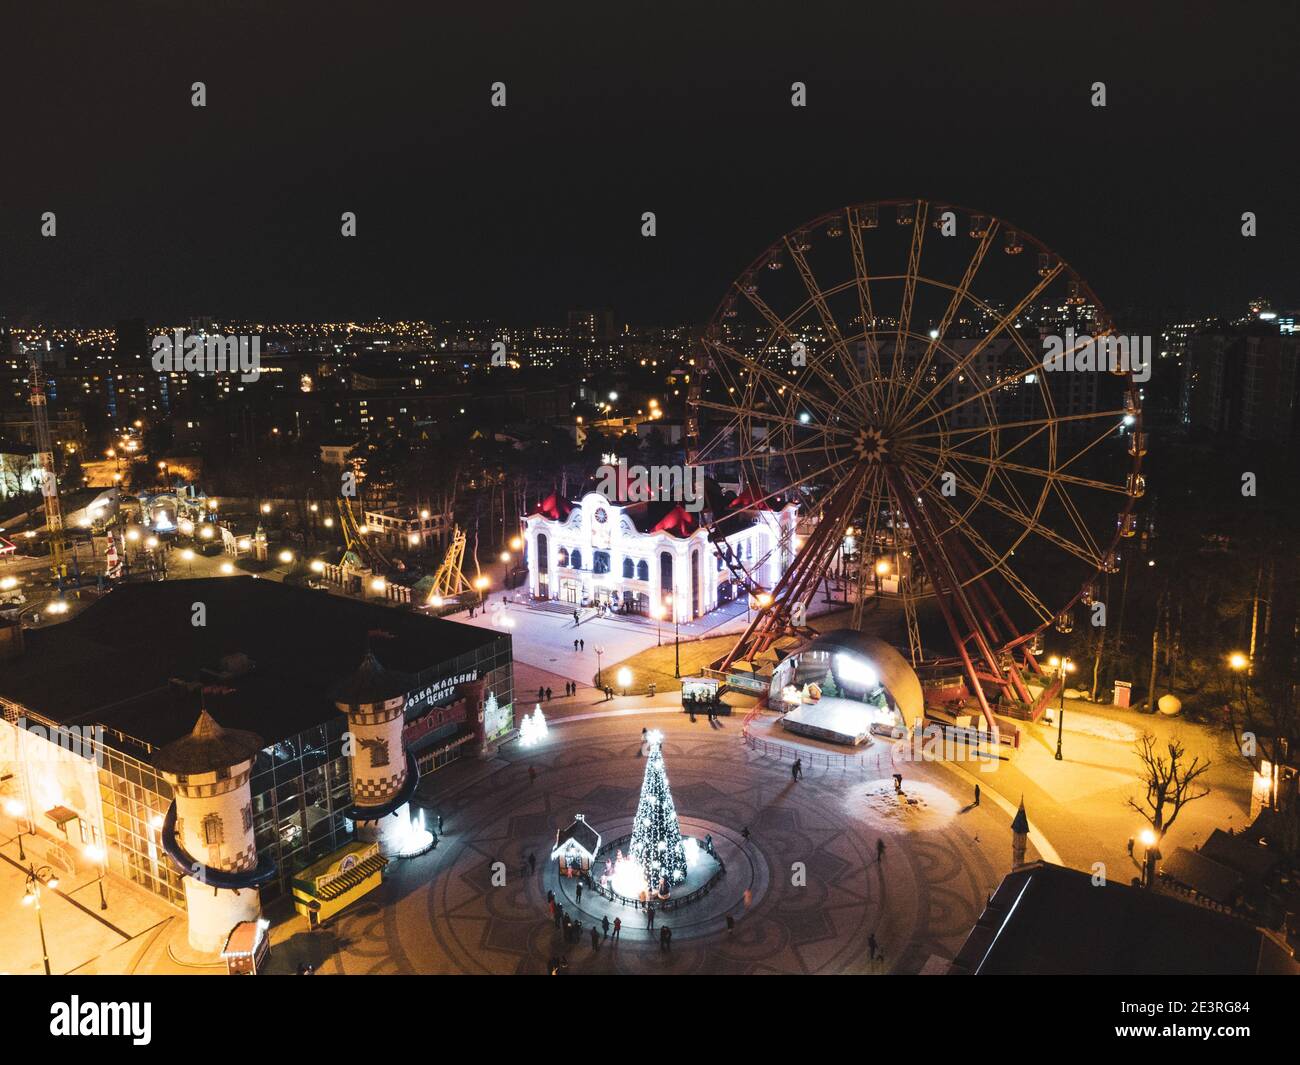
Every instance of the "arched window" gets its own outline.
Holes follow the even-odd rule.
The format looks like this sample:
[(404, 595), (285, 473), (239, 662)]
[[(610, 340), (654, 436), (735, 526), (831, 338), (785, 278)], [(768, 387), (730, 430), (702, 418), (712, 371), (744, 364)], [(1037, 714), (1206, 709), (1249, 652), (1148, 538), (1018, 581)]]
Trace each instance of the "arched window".
[(592, 571), (596, 574), (608, 574), (610, 571), (611, 561), (610, 552), (602, 550), (593, 550)]
[(672, 595), (675, 587), (673, 577), (673, 554), (668, 551), (662, 551), (660, 557), (660, 584), (663, 596)]
[(636, 563), (636, 579), (643, 581), (649, 581), (649, 570), (648, 563), (643, 560)]
[(623, 561), (623, 577), (626, 579), (634, 579), (635, 567), (633, 560), (629, 558), (625, 558)]
[(568, 550), (563, 547), (558, 549), (557, 558), (559, 567), (568, 567), (570, 564), (570, 558)]
[(535, 555), (539, 573), (547, 573), (549, 565), (548, 542), (545, 533), (538, 533), (536, 540), (536, 551)]
[(570, 557), (570, 563), (572, 568), (581, 570), (582, 566), (582, 556), (580, 550), (576, 548), (572, 550)]

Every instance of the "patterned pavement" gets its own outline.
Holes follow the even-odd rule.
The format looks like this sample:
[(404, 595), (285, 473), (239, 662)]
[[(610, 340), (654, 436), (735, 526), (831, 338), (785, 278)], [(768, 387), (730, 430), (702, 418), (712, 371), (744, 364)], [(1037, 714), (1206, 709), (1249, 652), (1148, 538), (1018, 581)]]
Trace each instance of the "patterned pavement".
[[(570, 973), (914, 973), (952, 957), (1011, 861), (1008, 817), (991, 804), (965, 808), (965, 786), (941, 766), (909, 764), (905, 769), (910, 805), (893, 796), (887, 752), (882, 767), (812, 771), (795, 784), (787, 760), (757, 755), (740, 744), (738, 720), (715, 729), (669, 714), (567, 722), (553, 729), (546, 744), (529, 752), (510, 744), (491, 763), (458, 763), (423, 784), (422, 799), (447, 822), (439, 848), (422, 858), (393, 864), (382, 889), (315, 935), (288, 928), (282, 964), (309, 955), (324, 973), (543, 973), (552, 957), (567, 956)], [(547, 914), (546, 891), (559, 886), (548, 855), (557, 829), (582, 812), (591, 824), (621, 835), (636, 804), (643, 771), (639, 740), (645, 722), (665, 731), (664, 755), (676, 804), (683, 821), (716, 826), (745, 851), (743, 862), (733, 856), (715, 897), (665, 918), (682, 924), (667, 952), (644, 931), (644, 916), (628, 914), (621, 943), (564, 943)], [(868, 936), (874, 933), (885, 962), (869, 958)], [(584, 927), (595, 911), (586, 893)], [(879, 838), (887, 845), (882, 862), (875, 857)], [(753, 902), (747, 909), (741, 893), (749, 885)], [(734, 932), (725, 930), (727, 912), (735, 917)], [(747, 825), (752, 833), (747, 845), (738, 834)], [(534, 873), (527, 870), (530, 852), (538, 859)]]

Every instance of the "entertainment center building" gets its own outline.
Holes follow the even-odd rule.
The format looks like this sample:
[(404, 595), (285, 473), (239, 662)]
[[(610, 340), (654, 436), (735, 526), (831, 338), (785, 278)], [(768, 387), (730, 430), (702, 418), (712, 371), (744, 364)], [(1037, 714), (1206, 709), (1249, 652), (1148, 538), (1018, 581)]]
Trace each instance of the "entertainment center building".
[[(257, 863), (276, 872), (256, 885), (263, 900), (288, 893), (295, 873), (352, 840), (368, 801), (353, 794), (352, 781), (375, 764), (414, 765), (423, 776), (458, 756), (481, 754), (513, 730), (513, 678), (509, 635), (261, 579), (232, 577), (120, 586), (67, 623), (25, 632), (13, 623), (0, 630), (0, 807), (8, 820), (18, 810), (29, 846), (50, 864), (73, 872), (96, 862), (179, 906), (185, 906), (184, 881), (167, 858), (178, 840), (176, 790), (168, 780), (211, 769), (218, 783), (244, 763), (218, 766), (209, 753), (256, 741), (247, 759), (248, 807), (186, 826), (181, 844), (212, 869), (240, 869), (224, 851), (251, 835)], [(382, 750), (348, 753), (343, 741), (356, 691), (396, 680), (403, 690), (383, 693), (403, 719)], [(171, 753), (188, 747), (213, 764), (196, 765)]]
[[(718, 551), (736, 560), (762, 588), (773, 589), (793, 560), (798, 509), (792, 502), (777, 509), (744, 498), (724, 497), (714, 489), (700, 511), (692, 511), (679, 502), (665, 500), (613, 501), (601, 492), (587, 491), (574, 503), (555, 492), (524, 517), (531, 596), (581, 606), (603, 606), (630, 613), (651, 614), (656, 606), (664, 608), (666, 618), (684, 622), (701, 616), (744, 592)], [(711, 530), (723, 537), (711, 541)]]

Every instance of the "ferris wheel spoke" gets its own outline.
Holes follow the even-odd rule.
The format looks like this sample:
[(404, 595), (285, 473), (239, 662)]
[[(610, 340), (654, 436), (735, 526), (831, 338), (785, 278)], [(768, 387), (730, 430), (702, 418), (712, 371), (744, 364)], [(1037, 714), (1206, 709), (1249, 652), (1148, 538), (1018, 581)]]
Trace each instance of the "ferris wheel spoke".
[(1032, 533), (1046, 540), (1062, 550), (1083, 561), (1094, 569), (1099, 569), (1103, 561), (1100, 555), (1091, 554), (1084, 548), (1076, 544), (1035, 520), (1031, 520), (1015, 508), (991, 495), (986, 496), (984, 502), (993, 509), (1021, 525)]
[[(1003, 333), (1024, 311), (1060, 274), (1064, 265), (1058, 261), (1020, 301), (1005, 315), (1001, 318), (989, 332), (974, 345), (934, 387), (928, 394), (911, 408), (906, 417), (908, 421), (941, 393), (948, 383), (966, 371), (970, 365), (996, 337)], [(1028, 367), (1020, 376), (1041, 369), (1041, 361)]]
[(882, 370), (879, 349), (874, 336), (875, 315), (861, 232), (862, 227), (857, 208), (850, 208), (848, 212), (848, 223), (854, 270), (854, 283), (857, 291), (859, 310), (862, 322), (863, 342), (867, 363), (866, 382), (879, 410), (883, 404), (883, 392), (881, 388)]
[(1050, 622), (1056, 614), (1046, 606), (1027, 584), (1008, 564), (1007, 557), (1028, 533), (1021, 536), (1007, 553), (1000, 555), (941, 495), (929, 493), (931, 500), (949, 519), (953, 528), (965, 538), (987, 562), (992, 570), (997, 572), (1042, 622)]
[[(863, 381), (857, 365), (850, 356), (837, 322), (816, 280), (812, 270), (800, 248), (787, 237), (785, 243), (791, 258), (797, 268), (806, 289), (818, 313), (823, 327), (830, 338), (832, 345), (853, 383), (855, 396)], [(854, 402), (864, 416), (869, 412), (861, 409), (861, 402)]]
[(717, 412), (759, 420), (776, 424), (789, 426), (814, 432), (852, 438), (857, 435), (850, 431), (821, 423), (807, 422), (781, 414), (760, 410), (745, 410), (701, 398), (695, 401), (695, 406)]
[(914, 212), (913, 229), (908, 262), (899, 314), (894, 350), (891, 354), (891, 372), (886, 394), (886, 409), (892, 409), (898, 387), (905, 346), (910, 328), (912, 312), (928, 213), (928, 202), (918, 201)]
[[(959, 434), (972, 434), (976, 437), (981, 435), (994, 434), (1008, 429), (1038, 427), (1044, 428), (1069, 422), (1123, 417), (1128, 412), (1123, 409), (1101, 411), (1091, 411), (1070, 415), (1053, 416), (967, 427), (948, 427), (926, 432), (908, 432), (908, 440), (955, 436)], [(942, 417), (960, 408), (966, 401), (962, 404), (935, 413), (937, 417)], [(933, 421), (935, 417), (930, 417), (925, 422)], [(918, 421), (915, 425), (925, 424)]]
[(1100, 557), (1103, 553), (1101, 548), (1096, 542), (1076, 505), (1066, 492), (1061, 489), (1059, 485), (1054, 485), (1055, 493), (1060, 504), (1071, 520), (1080, 539), (1085, 545)]
[(937, 347), (944, 342), (952, 321), (967, 298), (974, 279), (991, 245), (1000, 223), (995, 220), (990, 222), (969, 263), (961, 282), (953, 291), (947, 308), (914, 373), (907, 382), (907, 390), (900, 399), (904, 402), (919, 392)]
[[(911, 564), (907, 567), (908, 572), (904, 575), (902, 558), (910, 557), (913, 565), (918, 559), (915, 549), (909, 555), (904, 549), (900, 531), (904, 524), (903, 509), (895, 496), (893, 484), (885, 478), (892, 517), (892, 537), (895, 560), (894, 573), (903, 607), (904, 616), (908, 639), (910, 659), (914, 667), (921, 663), (923, 656), (914, 587), (914, 571)], [(910, 531), (905, 541), (910, 545), (912, 532)]]
[(698, 459), (696, 464), (704, 466), (713, 465), (721, 465), (729, 463), (759, 461), (776, 458), (781, 458), (804, 454), (824, 454), (828, 451), (826, 445), (808, 445), (808, 446), (785, 448), (774, 448), (770, 450), (756, 450), (733, 456), (718, 456)]
[(1047, 469), (1005, 461), (1001, 456), (994, 458), (957, 452), (950, 449), (942, 449), (923, 445), (911, 444), (908, 449), (945, 458), (950, 457), (1017, 473), (1040, 477), (1052, 482), (1064, 483), (1124, 495), (1128, 494), (1126, 486), (1064, 473), (1057, 469)]
[[(802, 343), (791, 331), (787, 325), (756, 291), (747, 291), (746, 287), (737, 285), (736, 289), (747, 299), (765, 320), (771, 329), (790, 345)], [(813, 359), (808, 362), (808, 369), (813, 370), (831, 390), (835, 394), (842, 393), (842, 388), (817, 360)]]
[(783, 395), (787, 390), (797, 399), (815, 404), (828, 414), (834, 409), (830, 403), (808, 390), (799, 388), (797, 384), (739, 351), (733, 347), (716, 340), (705, 340), (706, 345), (723, 353), (769, 383), (778, 387), (777, 395)]

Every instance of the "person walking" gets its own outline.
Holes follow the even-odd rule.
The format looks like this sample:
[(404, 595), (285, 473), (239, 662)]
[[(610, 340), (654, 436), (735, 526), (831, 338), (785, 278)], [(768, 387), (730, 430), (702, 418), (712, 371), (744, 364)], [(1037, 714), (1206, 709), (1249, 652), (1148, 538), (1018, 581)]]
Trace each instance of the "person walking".
[(579, 649), (579, 640), (575, 638), (573, 642), (573, 648), (576, 654)]
[(552, 689), (548, 686), (545, 690), (546, 701), (548, 702), (552, 700)]
[(539, 686), (537, 697), (537, 701), (539, 702), (543, 701), (544, 691), (543, 687)]
[(742, 829), (742, 837), (747, 843), (750, 838), (750, 830), (748, 826), (744, 826)]
[(980, 785), (976, 782), (974, 789), (974, 804), (977, 808), (980, 805), (981, 793)]
[(597, 950), (600, 940), (600, 936), (595, 925), (593, 924), (590, 930), (590, 935), (591, 945), (593, 952)]
[(528, 856), (528, 862), (530, 874), (535, 873), (536, 863), (536, 857), (534, 852), (530, 852)]
[(580, 921), (576, 921), (572, 930), (572, 942), (580, 944), (582, 932), (582, 924)]
[(581, 651), (585, 652), (585, 639), (580, 639), (579, 641), (580, 649)]
[(656, 912), (654, 906), (650, 905), (647, 909), (647, 914), (648, 928), (652, 930), (654, 928), (655, 916)]
[(557, 929), (561, 928), (564, 917), (562, 905), (557, 905), (553, 916), (555, 925)]
[(802, 764), (801, 757), (797, 757), (792, 766), (792, 781), (798, 781), (802, 776)]
[(549, 904), (553, 905), (555, 900), (554, 891), (548, 889), (547, 894), (547, 900)]
[(602, 927), (604, 938), (608, 938), (610, 934), (610, 922), (608, 916), (606, 915), (602, 917)]
[(581, 880), (579, 880), (576, 886), (577, 901), (580, 905), (582, 897), (583, 885)]
[(870, 933), (868, 937), (868, 943), (870, 955), (870, 960), (875, 960), (878, 948), (878, 944), (874, 933)]
[(621, 927), (621, 917), (616, 917), (613, 923), (613, 939), (616, 940), (620, 939)]
[(438, 832), (440, 835), (444, 833), (444, 822), (443, 815), (439, 814), (437, 818)]
[(749, 908), (752, 902), (752, 889), (746, 888), (742, 895), (743, 905), (745, 909)]
[(556, 906), (553, 895), (548, 900), (548, 912), (551, 919), (554, 920), (555, 914)]
[(728, 933), (734, 932), (735, 922), (734, 916), (729, 913), (726, 917), (726, 925)]
[(882, 862), (885, 851), (885, 843), (882, 839), (878, 839), (876, 849), (878, 862)]
[(659, 942), (661, 952), (667, 950), (668, 930), (667, 926), (660, 929)]

